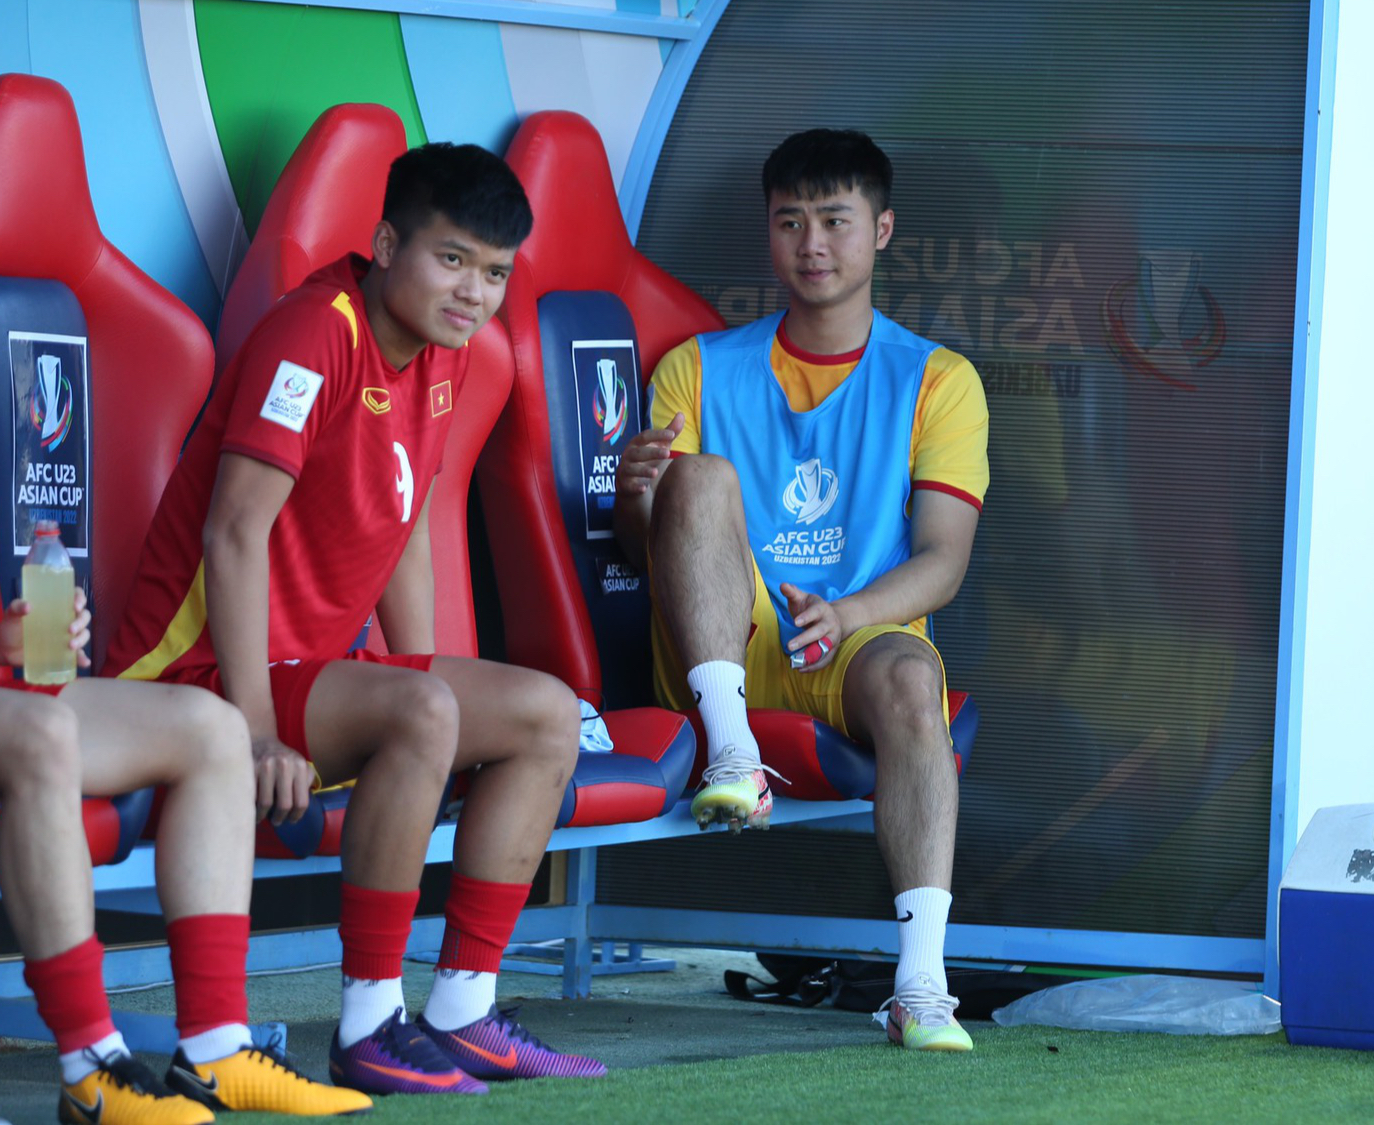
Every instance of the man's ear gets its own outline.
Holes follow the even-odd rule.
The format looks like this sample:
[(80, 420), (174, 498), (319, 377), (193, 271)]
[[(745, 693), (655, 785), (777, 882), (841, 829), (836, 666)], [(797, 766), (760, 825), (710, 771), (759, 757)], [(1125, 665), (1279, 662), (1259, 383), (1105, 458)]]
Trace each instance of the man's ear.
[(893, 235), (895, 218), (892, 210), (888, 209), (878, 215), (876, 226), (876, 250), (884, 249)]
[(387, 220), (380, 220), (374, 229), (372, 240), (372, 253), (374, 261), (382, 268), (388, 268), (400, 241), (396, 230)]

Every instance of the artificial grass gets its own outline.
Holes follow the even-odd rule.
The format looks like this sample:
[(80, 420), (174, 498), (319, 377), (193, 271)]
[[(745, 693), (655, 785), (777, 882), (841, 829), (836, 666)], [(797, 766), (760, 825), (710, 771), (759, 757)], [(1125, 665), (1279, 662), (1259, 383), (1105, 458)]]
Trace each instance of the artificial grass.
[[(1080, 1032), (1036, 1027), (1004, 1028), (981, 1024), (972, 1028), (977, 1047), (970, 1055), (916, 1054), (884, 1044), (616, 1071), (604, 1079), (499, 1084), (488, 1097), (398, 1097), (380, 1099), (369, 1123), (479, 1122), (488, 1125), (552, 1122), (641, 1125), (648, 1121), (709, 1119), (794, 1125), (814, 1121), (1031, 1122), (1127, 1121), (1132, 1122), (1368, 1122), (1374, 1120), (1374, 1053), (1288, 1046), (1282, 1034), (1259, 1037), (1185, 1037), (1137, 1033)], [(234, 1125), (281, 1120), (268, 1115), (234, 1114)]]

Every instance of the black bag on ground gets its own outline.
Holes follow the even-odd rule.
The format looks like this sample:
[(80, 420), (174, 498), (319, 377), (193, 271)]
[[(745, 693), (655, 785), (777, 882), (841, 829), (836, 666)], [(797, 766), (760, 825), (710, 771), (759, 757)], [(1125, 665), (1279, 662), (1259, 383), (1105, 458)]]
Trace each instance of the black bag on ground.
[[(735, 969), (724, 973), (726, 990), (737, 999), (809, 1007), (829, 998), (833, 1006), (844, 1010), (874, 1012), (895, 992), (895, 967), (892, 963), (853, 959), (830, 960), (794, 955), (757, 953), (761, 967), (775, 978), (771, 983)], [(1073, 978), (1018, 971), (951, 968), (947, 972), (948, 988), (959, 1001), (958, 1016), (967, 1019), (990, 1019), (992, 1011), (1024, 995)]]

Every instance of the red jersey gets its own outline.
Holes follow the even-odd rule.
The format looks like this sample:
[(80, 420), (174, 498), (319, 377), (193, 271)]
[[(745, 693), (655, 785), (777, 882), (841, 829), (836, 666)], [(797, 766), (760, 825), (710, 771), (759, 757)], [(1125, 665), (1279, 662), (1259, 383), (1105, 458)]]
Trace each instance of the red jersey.
[(272, 308), (228, 366), (162, 497), (142, 554), (124, 620), (109, 648), (103, 674), (151, 680), (216, 664), (206, 613), (202, 535), (221, 454), (227, 451), (260, 460), (293, 475), (296, 482), (270, 533), (269, 661), (342, 657), (354, 641), (389, 581), (440, 465), (456, 393), (466, 372), (468, 351), (428, 347), (399, 372), (384, 359), (371, 331), (359, 285), (369, 263), (356, 255), (319, 270)]

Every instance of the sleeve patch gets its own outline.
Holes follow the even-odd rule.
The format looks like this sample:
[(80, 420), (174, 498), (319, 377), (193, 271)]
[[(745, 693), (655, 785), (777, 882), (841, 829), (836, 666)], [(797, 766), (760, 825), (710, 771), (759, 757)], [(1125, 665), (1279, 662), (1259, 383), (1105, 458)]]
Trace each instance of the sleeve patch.
[(323, 384), (324, 376), (286, 360), (280, 363), (260, 412), (261, 417), (300, 434)]

